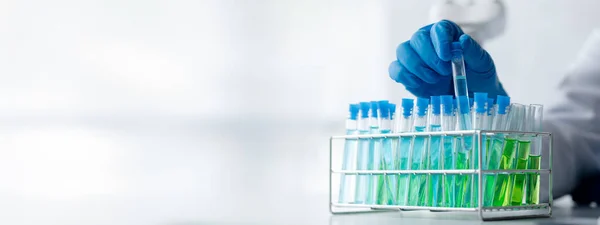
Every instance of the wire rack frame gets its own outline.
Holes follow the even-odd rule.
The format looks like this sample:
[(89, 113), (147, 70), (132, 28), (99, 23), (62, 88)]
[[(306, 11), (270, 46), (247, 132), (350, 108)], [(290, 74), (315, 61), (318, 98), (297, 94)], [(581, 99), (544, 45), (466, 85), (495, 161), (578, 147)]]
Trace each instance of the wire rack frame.
[[(552, 191), (552, 186), (553, 182), (552, 177), (553, 138), (551, 133), (545, 132), (496, 131), (484, 130), (466, 130), (464, 131), (430, 132), (413, 132), (381, 134), (348, 135), (332, 136), (329, 141), (329, 171), (329, 209), (332, 214), (341, 214), (387, 210), (399, 211), (400, 210), (429, 210), (433, 212), (445, 211), (458, 212), (478, 212), (478, 218), (484, 221), (551, 217), (553, 200)], [(413, 139), (417, 137), (428, 137), (430, 141), (432, 137), (442, 137), (446, 136), (459, 137), (474, 135), (477, 139), (477, 150), (482, 151), (483, 136), (493, 136), (498, 134), (505, 135), (518, 135), (532, 137), (546, 137), (548, 141), (547, 147), (549, 152), (548, 157), (548, 169), (530, 170), (532, 169), (506, 170), (492, 170), (478, 169), (456, 170), (413, 170), (409, 169), (405, 170), (335, 170), (333, 167), (333, 141), (337, 139), (366, 139), (404, 137), (412, 137)], [(381, 205), (336, 203), (333, 198), (332, 174), (365, 175), (372, 175), (411, 174), (457, 174), (461, 175), (470, 174), (479, 176), (477, 184), (478, 192), (477, 207), (466, 208), (450, 207), (420, 206)], [(548, 174), (548, 203), (533, 205), (495, 207), (489, 207), (483, 206), (483, 174), (529, 174), (531, 173), (542, 174)], [(368, 211), (340, 212), (334, 210), (334, 208), (366, 208), (371, 209)], [(482, 168), (483, 153), (478, 154), (478, 168)], [(485, 216), (484, 213), (491, 213), (491, 216)], [(516, 211), (520, 213), (512, 213)]]

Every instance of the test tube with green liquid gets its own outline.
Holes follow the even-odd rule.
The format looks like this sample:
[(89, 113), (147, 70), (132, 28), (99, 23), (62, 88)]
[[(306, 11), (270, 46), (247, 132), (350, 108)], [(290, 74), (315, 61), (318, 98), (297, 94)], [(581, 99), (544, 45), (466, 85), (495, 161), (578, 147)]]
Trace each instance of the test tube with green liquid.
[[(410, 206), (426, 206), (426, 189), (427, 175), (423, 174), (411, 174), (409, 182), (409, 195), (408, 200)], [(410, 164), (412, 170), (424, 170), (428, 168), (428, 153), (427, 151), (429, 142), (427, 137), (419, 136), (415, 137), (410, 155)], [(425, 98), (417, 98), (416, 117), (414, 123), (414, 132), (424, 132), (427, 127), (427, 113), (429, 106), (429, 99)]]
[[(521, 136), (518, 141), (516, 165), (516, 169), (527, 169), (528, 160), (530, 154), (532, 138), (529, 136)], [(511, 205), (516, 206), (522, 205), (525, 192), (526, 174), (512, 174), (514, 180), (513, 184), (511, 201)], [(521, 131), (533, 131), (532, 124), (533, 116), (532, 111), (529, 107), (525, 107), (525, 114), (524, 119), (522, 123)]]
[[(540, 173), (535, 173), (533, 174), (527, 174), (527, 185), (525, 203), (528, 205), (539, 204), (540, 178)], [(532, 147), (530, 153), (528, 165), (528, 169), (533, 169), (538, 170), (541, 168), (542, 148), (542, 142), (541, 135), (533, 139)], [(533, 104), (529, 106), (532, 113), (532, 123), (533, 131), (538, 132), (542, 132), (543, 109), (543, 105)]]
[[(511, 202), (513, 182), (515, 177), (510, 174), (498, 174), (496, 177), (496, 181), (494, 191), (493, 206), (509, 206)], [(516, 165), (516, 155), (518, 143), (516, 135), (507, 135), (505, 139), (499, 166), (499, 170), (508, 170), (515, 169)], [(512, 103), (508, 118), (509, 131), (520, 131), (525, 113), (525, 106), (517, 103)]]
[[(500, 168), (500, 164), (504, 143), (504, 134), (496, 134), (496, 135), (487, 139), (490, 143), (488, 149), (487, 160), (486, 165), (488, 170), (497, 170)], [(495, 112), (492, 124), (492, 130), (508, 130), (507, 123), (508, 115), (510, 108), (510, 98), (507, 96), (497, 96), (496, 105), (494, 108)], [(484, 177), (484, 206), (491, 206), (494, 198), (494, 189), (496, 181), (497, 176), (493, 174), (486, 174)]]
[[(401, 103), (402, 109), (402, 113), (398, 112), (399, 116), (396, 122), (396, 126), (395, 131), (399, 133), (412, 131), (413, 121), (414, 120), (413, 116), (414, 100), (412, 99), (404, 98)], [(412, 144), (412, 137), (404, 136), (405, 137), (400, 137), (396, 146), (396, 153), (394, 169), (398, 170), (407, 170), (409, 167), (409, 154)], [(398, 177), (398, 181), (396, 197), (396, 204), (402, 206), (407, 206), (408, 188), (409, 174), (399, 174)]]

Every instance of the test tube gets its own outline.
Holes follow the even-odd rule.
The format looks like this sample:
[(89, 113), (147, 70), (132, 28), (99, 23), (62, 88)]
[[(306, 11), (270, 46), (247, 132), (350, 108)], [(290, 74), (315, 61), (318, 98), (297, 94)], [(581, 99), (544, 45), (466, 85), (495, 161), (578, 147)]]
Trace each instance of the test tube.
[(464, 61), (462, 48), (460, 42), (453, 42), (451, 46), (451, 55), (452, 53), (451, 61), (455, 94), (457, 98), (460, 96), (466, 96), (467, 100), (469, 99), (467, 85), (465, 65)]
[[(342, 164), (342, 170), (355, 170), (356, 164), (357, 139), (346, 139), (344, 144), (344, 148)], [(354, 194), (354, 188), (352, 185), (355, 181), (355, 176), (351, 175), (341, 174), (340, 179), (340, 187), (338, 201), (340, 203), (348, 203), (353, 202)], [(359, 108), (360, 108), (359, 104), (350, 104), (349, 109), (349, 115), (346, 121), (346, 134), (349, 135), (357, 134)]]
[[(367, 170), (375, 170), (378, 168), (378, 164), (380, 160), (381, 145), (379, 139), (370, 139), (369, 142), (368, 159)], [(369, 120), (370, 130), (370, 134), (379, 134), (380, 132), (379, 128), (380, 122), (379, 113), (380, 115), (379, 105), (377, 101), (370, 101), (370, 115)], [(369, 175), (367, 178), (367, 186), (366, 191), (367, 195), (366, 204), (375, 204), (377, 198), (376, 193), (377, 195), (376, 188), (379, 176), (375, 175)]]
[[(439, 207), (443, 205), (442, 192), (442, 175), (438, 174), (429, 175), (427, 187), (427, 199), (426, 201), (429, 206)], [(441, 165), (441, 161), (443, 157), (441, 149), (441, 136), (431, 136), (429, 152), (429, 156), (428, 169), (433, 170), (438, 170), (442, 169)], [(440, 96), (431, 96), (430, 100), (431, 102), (431, 106), (429, 112), (429, 117), (428, 121), (429, 125), (429, 131), (435, 132), (442, 130), (441, 123), (441, 100)]]
[[(494, 108), (495, 114), (492, 125), (491, 129), (497, 131), (502, 130), (506, 130), (507, 126), (508, 114), (510, 110), (510, 98), (506, 96), (497, 96), (496, 104)], [(490, 142), (489, 153), (487, 156), (487, 169), (492, 170), (497, 170), (500, 168), (500, 164), (504, 141), (504, 136), (501, 134), (496, 134), (495, 136), (491, 137)], [(494, 197), (494, 192), (496, 180), (496, 175), (492, 174), (486, 174), (484, 178), (485, 179), (484, 196), (484, 206), (492, 206), (493, 201)]]
[[(471, 154), (472, 148), (472, 136), (461, 136), (457, 137), (457, 144), (456, 169), (470, 169)], [(457, 198), (456, 203), (463, 207), (469, 207), (471, 192), (470, 191), (471, 183), (471, 175), (460, 175), (456, 177), (457, 188), (456, 192)], [(457, 115), (458, 119), (458, 125), (457, 130), (472, 130), (468, 99), (466, 96), (457, 96), (458, 109)]]
[[(526, 197), (525, 202), (528, 205), (535, 204), (539, 204), (540, 175), (538, 172), (534, 174), (528, 174), (527, 185)], [(536, 136), (534, 140), (530, 153), (528, 164), (528, 169), (534, 169), (538, 170), (541, 169), (542, 147), (542, 141), (541, 136)], [(538, 132), (542, 132), (543, 109), (543, 105), (533, 104), (529, 106), (532, 113), (532, 124), (533, 131)]]
[[(401, 103), (402, 109), (402, 113), (397, 120), (396, 126), (395, 130), (399, 133), (411, 131), (414, 119), (413, 116), (414, 100), (405, 98)], [(395, 166), (395, 170), (407, 170), (409, 167), (409, 152), (411, 148), (412, 142), (412, 137), (401, 137), (397, 146)], [(407, 205), (408, 192), (408, 188), (409, 174), (400, 174), (398, 177), (398, 182), (396, 198), (396, 204), (403, 206)]]
[[(358, 139), (357, 162), (357, 170), (367, 170), (368, 166), (369, 148), (369, 139)], [(357, 175), (356, 186), (355, 198), (354, 200), (356, 204), (366, 204), (367, 195), (368, 179), (368, 175)], [(359, 112), (360, 114), (360, 119), (358, 125), (358, 130), (359, 134), (369, 134), (369, 112), (371, 107), (369, 102), (359, 102), (360, 108)]]
[[(442, 108), (441, 119), (442, 131), (454, 131), (456, 124), (456, 118), (454, 115), (454, 103), (452, 96), (448, 95), (441, 95), (441, 110)], [(450, 170), (455, 169), (455, 157), (454, 136), (444, 136), (442, 141), (443, 143), (443, 157), (441, 162), (443, 170)], [(442, 176), (443, 182), (443, 206), (448, 207), (456, 207), (455, 200), (456, 200), (455, 189), (455, 179), (456, 175), (448, 174)]]
[[(411, 174), (409, 182), (409, 206), (426, 206), (426, 185), (427, 175), (423, 174)], [(412, 170), (425, 170), (427, 161), (427, 146), (428, 142), (426, 137), (420, 136), (414, 138), (414, 144), (410, 158), (411, 162), (410, 163)], [(425, 98), (417, 98), (416, 117), (414, 123), (414, 132), (422, 132), (426, 131), (427, 125), (427, 113), (429, 106), (429, 99)]]
[[(474, 102), (472, 114), (473, 125), (473, 129), (478, 130), (483, 130), (487, 129), (486, 119), (488, 112), (487, 108), (486, 108), (488, 100), (488, 93), (474, 92)], [(473, 152), (473, 158), (471, 168), (478, 169), (479, 161), (479, 153), (483, 154), (482, 155), (482, 165), (485, 165), (486, 153), (485, 145), (486, 139), (485, 137), (482, 137), (482, 145), (483, 149), (478, 149), (478, 138), (473, 138), (473, 146), (475, 146)], [(472, 186), (469, 188), (472, 189), (470, 199), (468, 199), (467, 206), (474, 206), (478, 201), (478, 186), (474, 186), (479, 182), (477, 175), (471, 175), (472, 182), (467, 184)]]
[[(519, 136), (518, 142), (516, 158), (516, 165), (515, 169), (527, 169), (527, 166), (531, 149), (531, 137), (527, 135)], [(511, 205), (516, 206), (522, 205), (525, 191), (526, 174), (512, 174), (514, 180), (512, 189)], [(529, 132), (533, 131), (533, 112), (531, 107), (524, 106), (525, 110), (524, 109), (525, 114), (523, 117), (524, 119), (522, 123), (521, 131)]]
[[(508, 206), (511, 204), (512, 190), (514, 178), (513, 174), (497, 174), (494, 195), (494, 199), (493, 206)], [(518, 140), (516, 135), (507, 135), (504, 141), (504, 147), (502, 151), (502, 155), (499, 167), (500, 170), (506, 170), (515, 169), (515, 162)], [(512, 103), (507, 122), (508, 126), (506, 130), (513, 131), (520, 131), (523, 123), (523, 118), (525, 114), (525, 106), (517, 103)]]
[[(395, 192), (391, 192), (396, 188), (397, 182), (394, 175), (378, 175), (376, 186), (376, 204), (381, 205), (391, 205), (395, 204)], [(379, 165), (378, 170), (394, 170), (394, 149), (392, 147), (392, 139), (388, 138), (379, 138), (381, 145), (381, 153), (379, 159)], [(381, 134), (387, 134), (391, 132), (391, 117), (390, 104), (386, 101), (379, 101), (380, 130), (379, 130)]]

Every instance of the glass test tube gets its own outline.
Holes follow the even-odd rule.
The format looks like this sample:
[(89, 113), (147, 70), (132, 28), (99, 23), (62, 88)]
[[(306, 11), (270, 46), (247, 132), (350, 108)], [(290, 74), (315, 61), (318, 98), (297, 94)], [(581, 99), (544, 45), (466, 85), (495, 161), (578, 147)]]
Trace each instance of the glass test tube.
[[(473, 129), (478, 130), (484, 130), (488, 129), (486, 120), (488, 112), (487, 106), (488, 98), (488, 94), (476, 92), (474, 95), (474, 104), (472, 114), (473, 125)], [(466, 184), (471, 186), (468, 189), (472, 190), (466, 194), (470, 194), (470, 198), (466, 198), (466, 207), (475, 207), (478, 200), (478, 196), (479, 190), (477, 185), (479, 180), (477, 175), (471, 175), (471, 182)], [(481, 138), (483, 143), (481, 145), (483, 149), (478, 149), (478, 138), (472, 138), (473, 144), (473, 158), (471, 168), (478, 169), (479, 161), (479, 154), (481, 151), (482, 159), (486, 159), (486, 151), (485, 147), (486, 137)], [(485, 161), (486, 160), (482, 160), (482, 165), (484, 165)]]
[[(509, 206), (511, 203), (513, 180), (514, 176), (511, 174), (497, 174), (494, 194), (493, 206)], [(501, 170), (509, 170), (515, 168), (518, 137), (515, 135), (507, 135), (504, 142), (499, 168)], [(513, 131), (520, 131), (525, 113), (525, 106), (517, 103), (512, 103), (508, 118), (508, 130)]]
[[(367, 170), (368, 166), (369, 146), (369, 139), (358, 139), (357, 162), (356, 170)], [(366, 204), (367, 197), (368, 175), (357, 175), (355, 193), (355, 197), (354, 202), (357, 204)], [(359, 134), (369, 134), (369, 118), (370, 102), (359, 102), (360, 107), (359, 111), (360, 115), (360, 119), (358, 125), (358, 130)]]
[[(448, 95), (441, 95), (441, 110), (442, 108), (441, 119), (442, 131), (454, 131), (456, 124), (456, 118), (454, 114), (454, 105), (452, 96)], [(455, 141), (453, 136), (442, 136), (443, 148), (443, 157), (441, 162), (443, 170), (451, 170), (456, 168), (455, 165), (456, 162), (455, 157)], [(455, 181), (456, 175), (451, 174), (447, 174), (442, 176), (443, 184), (443, 194), (442, 198), (444, 207), (456, 207)]]
[[(405, 98), (401, 101), (402, 110), (402, 114), (399, 114), (396, 122), (396, 126), (395, 131), (399, 133), (412, 131), (413, 120), (413, 116), (414, 100)], [(411, 148), (412, 142), (412, 137), (402, 137), (399, 138), (396, 150), (395, 170), (407, 170), (409, 167), (409, 152)], [(398, 181), (396, 197), (396, 204), (399, 205), (404, 206), (407, 204), (408, 192), (408, 186), (409, 174), (399, 174), (398, 177)]]
[[(439, 207), (443, 206), (443, 199), (442, 174), (433, 174), (428, 177), (427, 192), (427, 198), (426, 202), (428, 206), (432, 206)], [(430, 99), (431, 104), (430, 106), (428, 124), (428, 131), (435, 132), (442, 131), (441, 118), (441, 100), (440, 96), (432, 96)], [(442, 163), (441, 163), (443, 156), (441, 141), (442, 137), (438, 136), (432, 136), (430, 142), (429, 164), (428, 170), (438, 170), (442, 169)]]
[[(378, 175), (376, 191), (376, 204), (381, 205), (395, 205), (395, 191), (396, 185), (395, 176), (391, 175)], [(380, 161), (378, 170), (394, 170), (394, 153), (395, 149), (392, 148), (392, 138), (381, 138), (379, 139), (381, 146), (381, 154), (379, 158)], [(386, 101), (379, 101), (380, 119), (380, 134), (387, 134), (391, 132), (391, 113), (390, 109), (391, 105)]]
[[(379, 166), (380, 157), (381, 149), (380, 141), (377, 139), (370, 139), (369, 142), (368, 159), (367, 170), (376, 170)], [(379, 127), (380, 123), (379, 112), (379, 104), (375, 101), (370, 101), (370, 116), (369, 118), (370, 134), (379, 134), (380, 132)], [(376, 200), (376, 188), (378, 181), (379, 176), (375, 175), (368, 175), (367, 180), (367, 184), (366, 191), (367, 195), (366, 204), (375, 204)]]
[[(491, 129), (496, 131), (501, 130), (506, 130), (509, 128), (507, 123), (508, 119), (508, 114), (510, 111), (510, 98), (506, 96), (497, 96), (497, 103), (494, 107), (495, 114), (492, 125)], [(504, 135), (498, 134), (487, 140), (490, 140), (489, 149), (489, 154), (487, 154), (487, 169), (494, 170), (498, 170), (500, 167), (500, 163), (503, 149), (504, 141)], [(493, 201), (494, 197), (494, 192), (496, 181), (496, 175), (492, 174), (486, 174), (484, 177), (484, 181), (485, 185), (484, 190), (484, 206), (492, 206)]]
[[(338, 201), (340, 203), (349, 203), (354, 202), (354, 193), (355, 187), (354, 185), (356, 176), (352, 175), (340, 174), (340, 187)], [(344, 148), (342, 164), (342, 170), (356, 170), (356, 157), (358, 142), (356, 139), (346, 139), (344, 144)], [(349, 115), (346, 121), (346, 134), (349, 135), (357, 134), (359, 108), (360, 108), (359, 104), (350, 104), (349, 109)]]
[[(426, 206), (426, 185), (427, 175), (423, 174), (411, 174), (409, 181), (409, 196), (408, 198), (410, 206)], [(426, 137), (420, 136), (414, 138), (412, 149), (412, 152), (409, 153), (411, 169), (414, 170), (425, 170), (427, 167), (427, 148), (428, 141)], [(414, 123), (414, 132), (424, 132), (427, 128), (427, 113), (429, 106), (429, 99), (423, 98), (417, 98), (416, 117)]]
[[(533, 174), (527, 174), (527, 187), (525, 203), (529, 205), (534, 204), (539, 204), (540, 177), (539, 173)], [(539, 136), (534, 138), (534, 139), (530, 153), (528, 165), (528, 169), (541, 169), (542, 147), (542, 137)], [(538, 132), (542, 132), (543, 109), (543, 105), (533, 104), (529, 106), (529, 108), (533, 115), (532, 118), (532, 124), (533, 131)]]

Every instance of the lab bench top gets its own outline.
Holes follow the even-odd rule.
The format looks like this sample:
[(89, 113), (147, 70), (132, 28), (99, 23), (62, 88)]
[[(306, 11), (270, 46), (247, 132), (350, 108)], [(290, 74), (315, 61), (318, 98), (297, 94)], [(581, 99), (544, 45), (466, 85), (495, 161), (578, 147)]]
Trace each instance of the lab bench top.
[[(338, 133), (342, 124), (325, 125), (304, 123), (300, 124), (262, 123), (253, 124), (233, 123), (229, 126), (219, 126), (193, 121), (171, 121), (163, 118), (138, 122), (131, 119), (116, 121), (95, 119), (72, 121), (44, 120), (47, 122), (6, 122), (0, 129), (0, 224), (90, 224), (155, 224), (178, 225), (213, 224), (253, 224), (272, 225), (309, 224), (314, 225), (377, 224), (482, 224), (478, 219), (447, 219), (396, 212), (343, 215), (330, 215), (328, 205), (328, 136)], [(574, 208), (568, 204), (556, 205), (553, 218), (492, 222), (499, 224), (597, 224), (599, 210), (587, 208)]]

